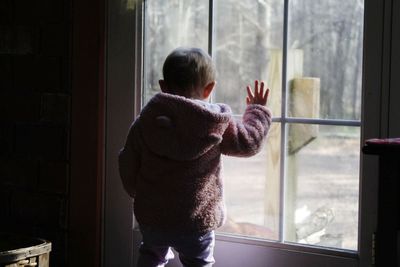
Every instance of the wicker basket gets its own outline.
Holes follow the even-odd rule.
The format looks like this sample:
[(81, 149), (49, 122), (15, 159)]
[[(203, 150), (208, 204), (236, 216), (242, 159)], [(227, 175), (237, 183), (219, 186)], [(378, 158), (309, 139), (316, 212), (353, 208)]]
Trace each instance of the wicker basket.
[(51, 243), (47, 241), (42, 239), (16, 235), (12, 234), (0, 233), (0, 267), (26, 267), (30, 266), (45, 267), (49, 267), (49, 259), (51, 248)]

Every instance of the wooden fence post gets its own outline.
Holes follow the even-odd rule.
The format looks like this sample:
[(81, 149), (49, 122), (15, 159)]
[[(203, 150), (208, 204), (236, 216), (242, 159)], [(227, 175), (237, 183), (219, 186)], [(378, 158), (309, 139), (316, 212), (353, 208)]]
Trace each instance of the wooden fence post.
[[(298, 158), (297, 153), (304, 147), (315, 139), (318, 135), (318, 125), (304, 124), (290, 124), (288, 128), (288, 141), (287, 164), (285, 184), (285, 222), (285, 234), (286, 240), (295, 242), (297, 241), (295, 220), (295, 216), (297, 196), (297, 186), (298, 182), (297, 175)], [(289, 116), (303, 118), (317, 118), (319, 115), (319, 102), (320, 80), (319, 78), (302, 77), (303, 78), (294, 78), (290, 83), (289, 108)]]
[[(318, 135), (318, 126), (312, 125), (295, 124), (288, 126), (288, 151), (282, 151), (280, 146), (281, 138), (280, 124), (275, 124), (270, 131), (266, 148), (267, 150), (267, 175), (265, 183), (264, 225), (275, 233), (278, 239), (280, 220), (280, 154), (284, 152), (287, 156), (285, 188), (285, 213), (284, 218), (286, 222), (284, 231), (286, 240), (296, 241), (295, 214), (297, 190), (296, 152), (313, 140)], [(298, 49), (288, 51), (287, 74), (288, 88), (290, 88), (289, 97), (288, 115), (294, 117), (300, 117), (315, 118), (319, 116), (319, 91), (320, 83), (319, 78), (307, 78), (303, 77), (303, 51)], [(272, 110), (275, 117), (281, 117), (282, 61), (282, 49), (271, 50), (271, 61), (269, 65), (267, 85), (271, 88), (271, 96), (269, 101), (269, 105)]]

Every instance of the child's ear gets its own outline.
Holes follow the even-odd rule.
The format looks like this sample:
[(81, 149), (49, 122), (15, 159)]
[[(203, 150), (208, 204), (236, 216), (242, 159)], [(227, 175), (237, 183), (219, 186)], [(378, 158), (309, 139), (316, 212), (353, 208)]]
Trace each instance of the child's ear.
[(166, 82), (164, 80), (160, 79), (159, 82), (160, 88), (163, 93), (168, 93)]
[(208, 98), (215, 87), (216, 83), (216, 81), (213, 81), (209, 83), (204, 87), (203, 94), (203, 98), (206, 99)]

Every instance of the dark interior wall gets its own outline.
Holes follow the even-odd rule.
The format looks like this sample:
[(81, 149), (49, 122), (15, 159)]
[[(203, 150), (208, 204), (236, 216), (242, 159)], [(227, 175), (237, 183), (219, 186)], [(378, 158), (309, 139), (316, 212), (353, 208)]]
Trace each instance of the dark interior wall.
[(104, 153), (105, 147), (104, 135), (105, 114), (104, 110), (105, 92), (105, 38), (106, 34), (105, 27), (105, 0), (72, 0), (73, 4), (72, 12), (71, 73), (72, 92), (71, 113), (71, 161), (69, 191), (69, 205), (68, 262), (69, 266), (101, 266), (102, 208), (102, 194), (104, 178)]
[(101, 243), (101, 214), (102, 130), (103, 125), (102, 104), (103, 99), (102, 54), (104, 49), (104, 1), (88, 0), (0, 0), (0, 232), (10, 232), (49, 239), (53, 246), (50, 258), (51, 266), (87, 266), (99, 266)]
[(67, 247), (66, 243), (68, 230), (68, 191), (70, 160), (69, 146), (71, 104), (70, 61), (70, 2), (66, 0), (1, 0), (0, 5), (0, 219), (0, 230), (50, 239), (54, 247), (51, 256), (52, 266), (64, 266), (66, 262)]

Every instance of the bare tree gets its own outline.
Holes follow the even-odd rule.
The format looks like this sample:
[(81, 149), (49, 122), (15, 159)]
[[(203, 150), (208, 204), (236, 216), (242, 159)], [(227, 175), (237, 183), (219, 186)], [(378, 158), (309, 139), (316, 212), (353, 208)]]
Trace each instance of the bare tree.
[[(342, 1), (330, 0), (320, 1), (294, 0), (290, 2), (289, 17), (289, 47), (304, 50), (304, 75), (321, 78), (320, 118), (360, 119), (360, 112), (362, 37), (362, 24), (363, 4), (359, 1)], [(220, 0), (215, 2), (215, 58), (218, 71), (218, 85), (215, 96), (215, 100), (229, 103), (236, 112), (241, 112), (245, 106), (243, 99), (245, 94), (244, 88), (252, 79), (265, 79), (272, 49), (282, 49), (282, 24), (283, 5), (281, 0)], [(148, 97), (159, 90), (157, 81), (161, 78), (161, 69), (164, 58), (173, 49), (179, 46), (199, 46), (207, 50), (208, 38), (208, 1), (184, 0), (163, 1), (159, 0), (147, 1), (146, 26), (146, 76)]]

